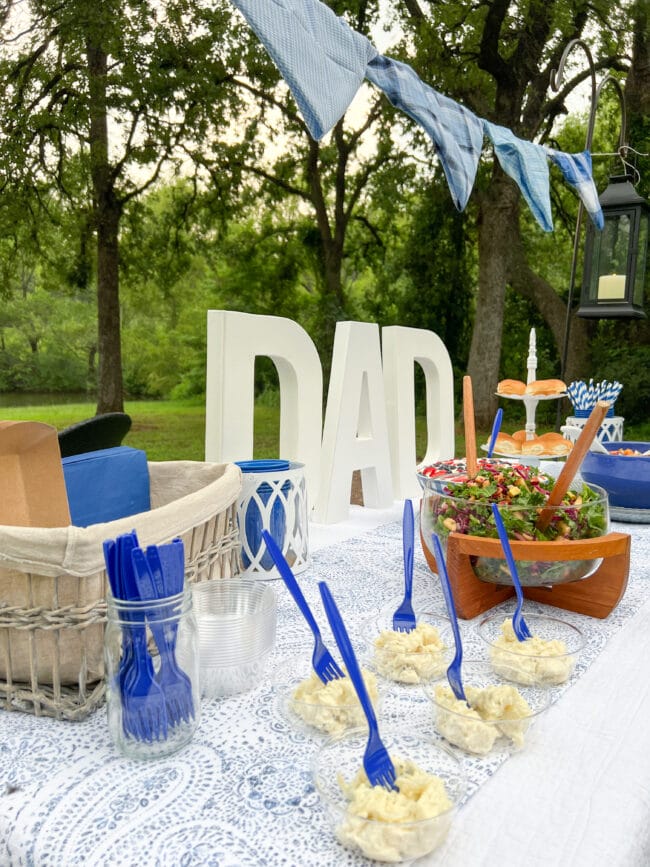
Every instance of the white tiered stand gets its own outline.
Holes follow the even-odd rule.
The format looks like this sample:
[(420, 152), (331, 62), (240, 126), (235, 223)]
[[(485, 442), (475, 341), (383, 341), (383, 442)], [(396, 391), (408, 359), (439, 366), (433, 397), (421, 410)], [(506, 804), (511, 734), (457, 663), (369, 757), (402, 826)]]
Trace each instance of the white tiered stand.
[[(560, 394), (548, 395), (497, 395), (501, 398), (523, 401), (526, 413), (526, 439), (531, 440), (535, 435), (536, 427), (535, 418), (537, 405), (540, 400), (557, 400), (567, 396), (566, 392)], [(618, 442), (623, 440), (623, 417), (613, 416), (606, 418), (599, 429), (597, 437), (600, 442)], [(531, 327), (529, 339), (529, 347), (527, 361), (527, 384), (536, 380), (537, 357), (536, 352), (536, 334), (535, 329)], [(587, 419), (570, 416), (566, 418), (566, 425), (561, 427), (563, 437), (575, 443), (583, 428)]]
[[(538, 403), (545, 400), (556, 400), (561, 398), (567, 396), (565, 392), (561, 394), (545, 395), (512, 395), (498, 394), (500, 398), (523, 401), (525, 407), (526, 417), (525, 429), (526, 433), (526, 439), (530, 440), (534, 438), (536, 430), (535, 416)], [(527, 385), (537, 379), (536, 371), (537, 364), (536, 345), (536, 333), (534, 328), (530, 329), (529, 346), (527, 362)]]

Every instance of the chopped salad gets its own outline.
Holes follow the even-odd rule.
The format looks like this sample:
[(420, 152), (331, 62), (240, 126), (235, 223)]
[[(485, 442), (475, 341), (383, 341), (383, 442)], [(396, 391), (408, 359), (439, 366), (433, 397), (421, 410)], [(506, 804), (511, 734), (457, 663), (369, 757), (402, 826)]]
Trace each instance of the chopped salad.
[[(555, 481), (553, 477), (530, 465), (503, 465), (481, 468), (476, 476), (458, 475), (446, 479), (440, 491), (425, 499), (423, 506), (426, 530), (439, 536), (444, 548), (449, 534), (455, 532), (482, 537), (498, 538), (491, 508), (492, 503), (498, 503), (503, 521), (510, 539), (524, 541), (572, 540), (599, 537), (607, 532), (607, 509), (599, 494), (583, 483), (579, 490), (569, 490), (555, 511), (547, 527), (541, 531), (536, 526), (537, 518), (547, 501)], [(571, 561), (552, 563), (521, 561), (518, 566), (522, 583), (535, 584), (539, 578), (546, 584), (551, 574), (555, 584), (584, 577), (586, 561)], [(476, 558), (474, 565), (477, 575), (485, 580), (498, 583), (511, 583), (507, 565), (504, 561), (490, 558)]]
[(475, 477), (456, 476), (447, 480), (445, 487), (448, 498), (442, 493), (433, 505), (436, 519), (433, 531), (442, 536), (455, 532), (486, 537), (498, 537), (491, 511), (491, 504), (495, 502), (504, 507), (501, 512), (509, 538), (525, 541), (555, 540), (559, 537), (567, 539), (579, 539), (597, 537), (606, 532), (606, 517), (604, 508), (597, 493), (583, 483), (580, 491), (569, 490), (545, 530), (541, 531), (534, 526), (538, 516), (546, 503), (554, 484), (552, 477), (530, 466), (516, 465), (489, 469), (483, 467)]
[[(435, 479), (453, 475), (458, 475), (465, 472), (466, 468), (466, 462), (465, 458), (456, 458), (435, 462), (424, 467), (419, 470), (420, 475)], [(502, 463), (494, 461), (489, 458), (478, 458), (477, 463), (479, 468), (494, 469), (502, 465)]]

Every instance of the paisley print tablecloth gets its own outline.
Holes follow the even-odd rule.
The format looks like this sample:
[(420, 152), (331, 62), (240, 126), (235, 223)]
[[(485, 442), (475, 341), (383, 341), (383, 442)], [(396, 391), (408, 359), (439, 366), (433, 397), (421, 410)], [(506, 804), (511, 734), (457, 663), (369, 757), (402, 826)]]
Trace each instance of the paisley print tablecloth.
[[(165, 865), (216, 865), (220, 867), (348, 865), (369, 863), (340, 847), (331, 834), (310, 776), (310, 762), (318, 743), (293, 730), (278, 711), (269, 668), (269, 677), (255, 690), (232, 698), (203, 702), (200, 724), (192, 744), (171, 758), (148, 763), (130, 761), (117, 754), (109, 739), (104, 709), (78, 724), (0, 711), (0, 864), (62, 867), (77, 865)], [(320, 622), (324, 621), (316, 581), (326, 578), (346, 619), (353, 641), (366, 617), (397, 600), (402, 591), (401, 525), (395, 522), (315, 553), (310, 569), (299, 578)], [(571, 681), (552, 695), (558, 702), (650, 594), (650, 526), (616, 524), (613, 528), (633, 534), (633, 562), (628, 591), (618, 607), (605, 622), (566, 612), (566, 618), (584, 629), (588, 642)], [(291, 650), (302, 646), (308, 654), (312, 643), (302, 618), (283, 584), (278, 583), (278, 638), (272, 666)], [(384, 699), (383, 717), (408, 718), (409, 724), (431, 728), (429, 701), (419, 689), (394, 687)], [(415, 594), (417, 602), (433, 610), (445, 611), (441, 592), (416, 545)], [(469, 778), (468, 798), (481, 796), (480, 788), (506, 757), (463, 759)], [(466, 659), (485, 655), (471, 621), (462, 625)], [(529, 602), (527, 610), (543, 607)]]

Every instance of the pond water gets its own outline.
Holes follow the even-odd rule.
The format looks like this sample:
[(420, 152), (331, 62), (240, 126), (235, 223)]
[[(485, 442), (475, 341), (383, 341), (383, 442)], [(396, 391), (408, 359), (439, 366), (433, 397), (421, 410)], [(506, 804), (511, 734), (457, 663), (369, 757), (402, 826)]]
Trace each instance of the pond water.
[(0, 392), (0, 407), (16, 407), (37, 406), (58, 405), (95, 402), (95, 398), (90, 396), (84, 392), (76, 393), (42, 393), (34, 392), (30, 393), (22, 392)]

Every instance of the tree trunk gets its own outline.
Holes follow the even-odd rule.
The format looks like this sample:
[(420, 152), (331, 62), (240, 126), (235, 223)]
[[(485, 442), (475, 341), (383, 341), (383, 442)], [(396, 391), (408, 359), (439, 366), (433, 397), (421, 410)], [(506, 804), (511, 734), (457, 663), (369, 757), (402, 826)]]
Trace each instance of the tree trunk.
[(123, 411), (123, 388), (120, 331), (119, 288), (118, 271), (118, 231), (120, 216), (120, 209), (106, 205), (98, 212), (97, 241), (98, 265), (97, 287), (98, 313), (98, 375), (97, 414)]
[(339, 144), (339, 169), (336, 174), (334, 197), (334, 220), (330, 220), (324, 188), (319, 166), (320, 144), (311, 140), (307, 166), (307, 176), (320, 239), (323, 284), (318, 306), (317, 342), (320, 353), (324, 379), (324, 394), (327, 394), (336, 322), (345, 316), (345, 297), (342, 278), (342, 270), (345, 234), (349, 218), (345, 214), (344, 204), (346, 187), (344, 169), (346, 156), (340, 145), (340, 133), (343, 122), (339, 122), (336, 139)]
[(87, 380), (89, 383), (93, 381), (95, 377), (96, 371), (96, 362), (97, 348), (94, 344), (88, 348), (87, 363)]
[(480, 199), (478, 223), (479, 279), (475, 318), (468, 363), (468, 372), (472, 379), (476, 424), (478, 428), (489, 429), (497, 406), (496, 387), (499, 380), (500, 351), (502, 340), (505, 293), (509, 270), (509, 261), (501, 251), (509, 251), (513, 238), (519, 234), (519, 191), (515, 184), (495, 165), (493, 180)]
[(324, 386), (324, 395), (326, 395), (329, 383), (335, 331), (337, 322), (345, 318), (345, 305), (342, 281), (342, 271), (343, 251), (334, 239), (321, 236), (321, 240), (323, 251), (324, 288), (318, 303), (318, 344), (323, 372)]
[[(650, 109), (650, 10), (646, 0), (637, 0), (632, 15), (634, 36), (633, 41), (632, 61), (626, 82), (625, 90), (626, 102), (629, 115), (630, 128), (636, 130), (643, 136), (645, 127), (645, 136), (647, 141), (648, 131), (648, 113)], [(631, 144), (636, 144), (632, 139)]]
[(120, 329), (119, 288), (119, 261), (118, 236), (122, 207), (116, 196), (109, 162), (106, 96), (107, 53), (90, 38), (86, 41), (90, 102), (90, 151), (94, 206), (94, 217), (97, 236), (97, 296), (98, 318), (98, 356), (97, 414), (124, 410)]

